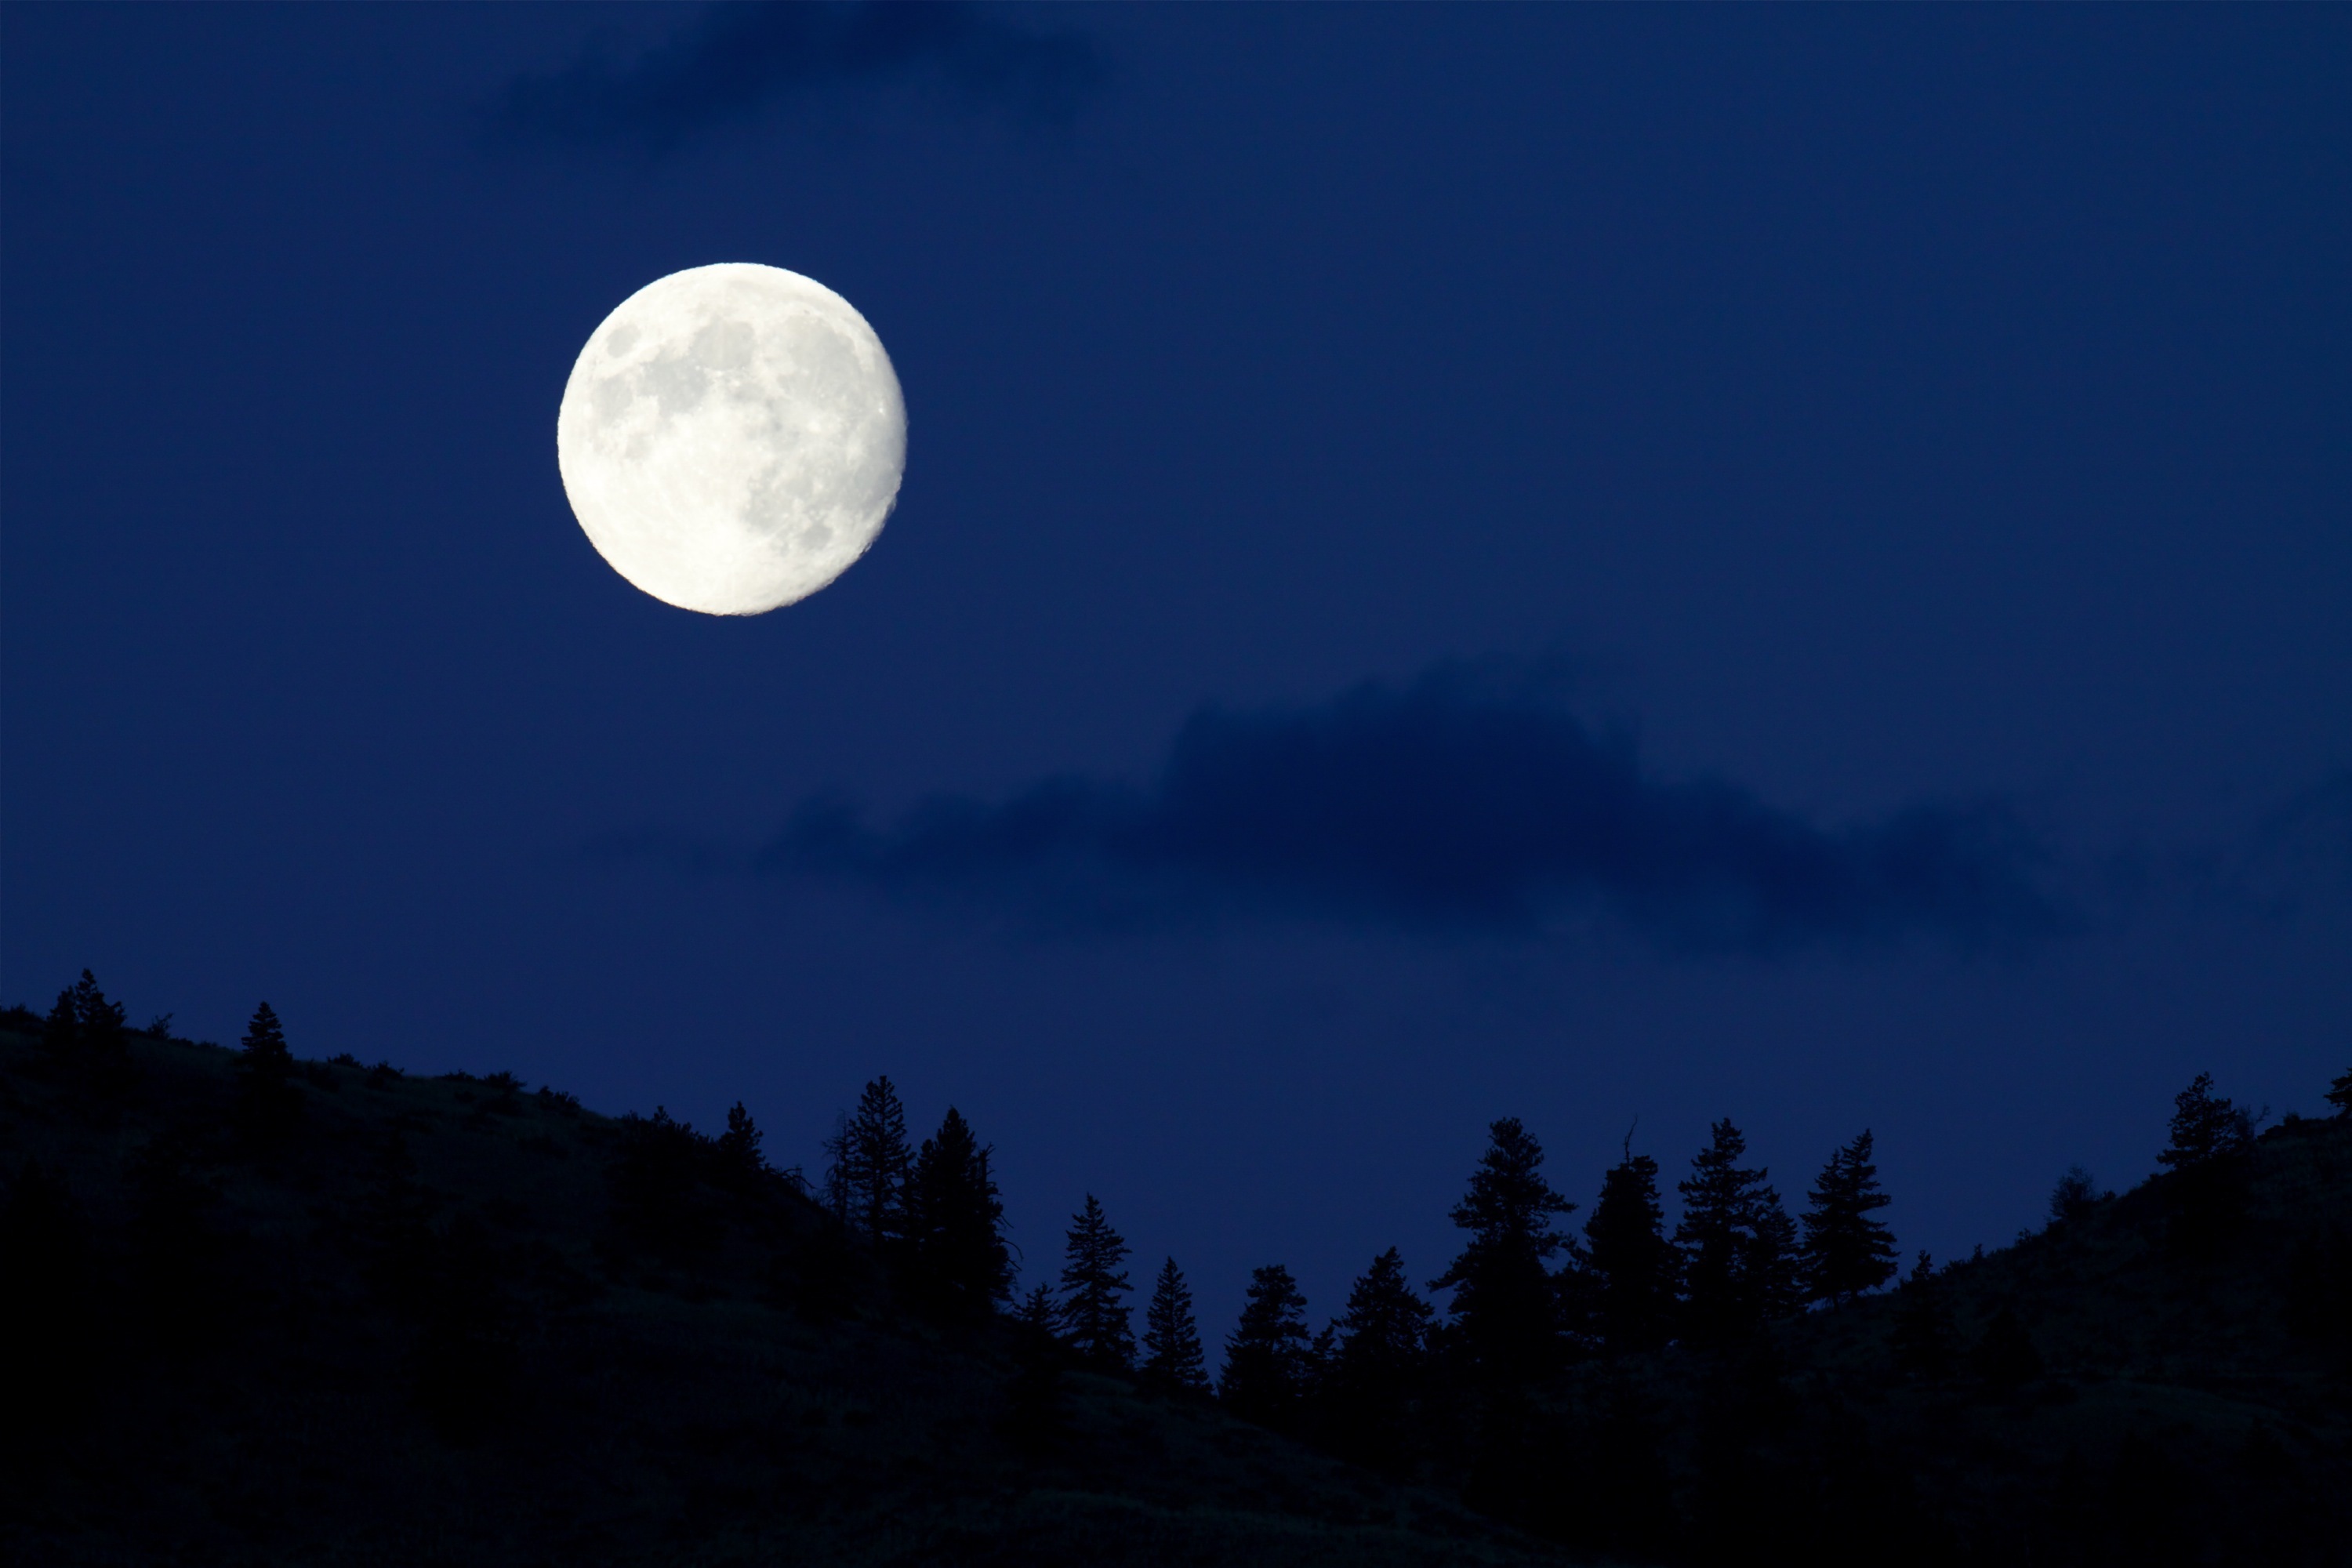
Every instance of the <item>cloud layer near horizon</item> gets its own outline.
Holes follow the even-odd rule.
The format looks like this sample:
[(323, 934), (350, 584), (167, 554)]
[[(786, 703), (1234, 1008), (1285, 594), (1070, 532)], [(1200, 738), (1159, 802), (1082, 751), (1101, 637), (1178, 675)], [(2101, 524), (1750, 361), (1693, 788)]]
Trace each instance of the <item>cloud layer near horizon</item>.
[(968, 5), (932, 0), (852, 4), (744, 4), (714, 5), (667, 42), (621, 66), (593, 53), (562, 72), (518, 79), (489, 110), (489, 129), (503, 139), (635, 145), (657, 153), (729, 121), (744, 119), (772, 101), (817, 89), (927, 78), (966, 109), (989, 109), (1022, 121), (1066, 121), (1100, 73), (1092, 44), (1076, 34), (1031, 32)]
[(837, 797), (805, 803), (759, 863), (772, 873), (845, 879), (899, 894), (940, 895), (1011, 907), (1060, 922), (1119, 928), (1272, 911), (1381, 925), (1528, 934), (1601, 913), (1669, 948), (1773, 952), (1810, 943), (1926, 936), (1969, 949), (2036, 935), (2066, 922), (2037, 875), (2049, 858), (2012, 815), (1996, 806), (1917, 805), (1863, 825), (1824, 827), (1717, 777), (1664, 780), (1643, 769), (1631, 737), (1596, 731), (1541, 696), (1449, 667), (1401, 687), (1370, 682), (1321, 705), (1239, 712), (1202, 710), (1183, 725), (1156, 778), (1140, 785), (1069, 775), (1042, 781), (999, 801), (939, 797), (881, 826)]

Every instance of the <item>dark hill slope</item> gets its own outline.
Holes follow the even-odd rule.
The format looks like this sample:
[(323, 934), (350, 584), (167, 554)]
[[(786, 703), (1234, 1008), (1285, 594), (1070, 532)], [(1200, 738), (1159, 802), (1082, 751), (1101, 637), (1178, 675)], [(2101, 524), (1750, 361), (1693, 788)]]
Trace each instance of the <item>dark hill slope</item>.
[(667, 1118), (611, 1120), (499, 1080), (425, 1080), (352, 1064), (301, 1064), (299, 1115), (275, 1139), (242, 1121), (231, 1052), (132, 1035), (126, 1071), (53, 1060), (31, 1036), (0, 1034), (0, 1163), (5, 1163), (7, 1447), (0, 1476), (0, 1559), (10, 1563), (1341, 1564), (1538, 1563), (1550, 1553), (1434, 1496), (1394, 1488), (1217, 1414), (1063, 1367), (1005, 1326), (948, 1335), (897, 1310), (867, 1262), (784, 1177), (728, 1173)]
[(1835, 1311), (1817, 1311), (1778, 1324), (1767, 1341), (1709, 1357), (1685, 1352), (1577, 1369), (1549, 1409), (1556, 1473), (1591, 1479), (1559, 1494), (1556, 1521), (1528, 1521), (1569, 1542), (1607, 1542), (1630, 1555), (1741, 1561), (1759, 1544), (1811, 1561), (2035, 1564), (2352, 1563), (2352, 1120), (2275, 1127), (2237, 1161), (2187, 1176), (2168, 1173), (2009, 1247)]

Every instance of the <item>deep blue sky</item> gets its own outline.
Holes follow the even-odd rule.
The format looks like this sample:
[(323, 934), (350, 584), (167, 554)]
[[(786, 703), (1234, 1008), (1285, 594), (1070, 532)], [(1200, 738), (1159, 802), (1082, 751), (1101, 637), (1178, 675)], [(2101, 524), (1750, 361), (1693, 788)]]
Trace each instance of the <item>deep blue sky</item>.
[[(1835, 1142), (1873, 1127), (1903, 1242), (1947, 1253), (2013, 1234), (2074, 1159), (2119, 1184), (2147, 1171), (2175, 1089), (2207, 1067), (2229, 1093), (2308, 1113), (2352, 1048), (2352, 13), (2340, 9), (1188, 9), (761, 16), (611, 9), (10, 7), (1, 22), (0, 995), (40, 1005), (86, 963), (135, 1010), (226, 1042), (267, 996), (301, 1052), (523, 1074), (613, 1110), (659, 1104), (709, 1125), (739, 1096), (798, 1161), (873, 1073), (890, 1073), (925, 1128), (953, 1100), (993, 1142), (1033, 1279), (1090, 1189), (1152, 1266), (1176, 1254), (1221, 1333), (1253, 1264), (1289, 1261), (1319, 1314), (1391, 1242), (1425, 1279), (1451, 1256), (1445, 1215), (1495, 1115), (1524, 1117), (1582, 1203), (1626, 1132), (1678, 1174), (1716, 1116), (1737, 1119), (1793, 1204)], [(614, 576), (572, 522), (554, 466), (553, 416), (572, 357), (604, 312), (656, 275), (719, 259), (783, 265), (838, 289), (877, 327), (907, 389), (912, 442), (900, 508), (868, 557), (814, 599), (749, 622), (671, 610)]]

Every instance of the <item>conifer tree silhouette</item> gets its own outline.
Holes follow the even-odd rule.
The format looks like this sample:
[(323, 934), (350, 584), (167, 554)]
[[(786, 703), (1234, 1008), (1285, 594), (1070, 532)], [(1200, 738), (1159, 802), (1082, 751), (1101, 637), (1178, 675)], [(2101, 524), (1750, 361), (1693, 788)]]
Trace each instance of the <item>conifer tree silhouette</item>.
[(1542, 1174), (1543, 1151), (1517, 1118), (1505, 1118), (1489, 1124), (1490, 1142), (1472, 1176), (1467, 1194), (1449, 1214), (1454, 1224), (1470, 1233), (1469, 1244), (1431, 1288), (1454, 1290), (1449, 1310), (1472, 1365), (1489, 1381), (1514, 1383), (1549, 1369), (1560, 1352), (1557, 1289), (1548, 1260), (1570, 1247), (1569, 1238), (1554, 1228), (1553, 1216), (1569, 1215), (1576, 1206), (1552, 1188)]
[(981, 1145), (963, 1117), (950, 1106), (936, 1135), (925, 1141), (916, 1157), (906, 1189), (905, 1214), (908, 1276), (919, 1303), (933, 1314), (953, 1322), (984, 1321), (1011, 1292), (1011, 1259), (1002, 1235), (1003, 1204), (990, 1170), (991, 1149)]
[(1255, 1269), (1237, 1327), (1229, 1338), (1218, 1388), (1220, 1402), (1239, 1417), (1280, 1430), (1294, 1426), (1307, 1389), (1308, 1332), (1305, 1318), (1305, 1300), (1286, 1267), (1270, 1264)]
[(1013, 1314), (1014, 1322), (1025, 1331), (1058, 1342), (1061, 1337), (1061, 1312), (1049, 1287), (1041, 1282), (1019, 1300)]
[(727, 1131), (715, 1142), (714, 1150), (718, 1169), (724, 1183), (739, 1190), (751, 1190), (769, 1169), (761, 1149), (763, 1136), (744, 1105), (740, 1100), (728, 1111)]
[(1674, 1238), (1683, 1256), (1684, 1331), (1699, 1344), (1722, 1345), (1747, 1337), (1770, 1317), (1790, 1309), (1797, 1298), (1795, 1227), (1767, 1179), (1768, 1170), (1741, 1168), (1746, 1139), (1727, 1118), (1713, 1124), (1709, 1146), (1694, 1158), (1691, 1176), (1678, 1184), (1685, 1207)]
[(2352, 1069), (2348, 1069), (2333, 1080), (2325, 1099), (2336, 1108), (2336, 1116), (2340, 1119), (2352, 1119)]
[(1600, 1195), (1586, 1226), (1586, 1272), (1591, 1281), (1593, 1331), (1612, 1353), (1655, 1350), (1670, 1337), (1679, 1258), (1664, 1235), (1656, 1161), (1648, 1155), (1633, 1156), (1628, 1146), (1619, 1164), (1605, 1173)]
[(901, 1101), (887, 1075), (867, 1083), (854, 1114), (842, 1122), (826, 1146), (831, 1161), (826, 1185), (837, 1215), (877, 1249), (894, 1249), (903, 1238), (905, 1197), (911, 1160)]
[(240, 1111), (249, 1135), (266, 1139), (281, 1135), (301, 1110), (301, 1092), (290, 1082), (295, 1065), (275, 1012), (266, 1001), (259, 1004), (241, 1041), (243, 1051), (237, 1062)]
[(2189, 1172), (2243, 1152), (2252, 1143), (2255, 1119), (2252, 1113), (2213, 1093), (2212, 1075), (2202, 1071), (2176, 1098), (2176, 1110), (2169, 1125), (2170, 1141), (2168, 1148), (2158, 1154), (2158, 1162), (2175, 1171)]
[(1882, 1285), (1897, 1272), (1895, 1242), (1887, 1226), (1871, 1216), (1893, 1200), (1877, 1186), (1875, 1166), (1871, 1163), (1874, 1143), (1872, 1131), (1866, 1130), (1833, 1152), (1810, 1194), (1802, 1255), (1806, 1300), (1839, 1306)]
[(1173, 1258), (1166, 1258), (1147, 1309), (1141, 1373), (1147, 1381), (1166, 1390), (1191, 1394), (1205, 1394), (1209, 1389), (1204, 1353), (1194, 1317), (1191, 1292)]
[(97, 1060), (121, 1051), (127, 1013), (122, 1005), (110, 1001), (98, 985), (90, 970), (85, 968), (71, 993), (77, 1019), (79, 1044), (84, 1056)]
[(1318, 1394), (1323, 1425), (1332, 1445), (1346, 1457), (1376, 1468), (1394, 1470), (1409, 1458), (1414, 1414), (1425, 1396), (1434, 1310), (1412, 1289), (1400, 1252), (1391, 1247), (1377, 1257), (1352, 1286), (1345, 1311), (1337, 1321), (1335, 1341)]
[(1058, 1449), (1067, 1437), (1068, 1420), (1062, 1387), (1061, 1363), (1066, 1352), (1057, 1330), (1058, 1312), (1048, 1288), (1041, 1282), (1024, 1298), (1013, 1315), (1013, 1373), (1006, 1386), (1006, 1405), (1002, 1428), (1016, 1447), (1035, 1457)]
[(2156, 1157), (2172, 1171), (2169, 1238), (2174, 1246), (2193, 1254), (2205, 1252), (2218, 1245), (2232, 1231), (2242, 1212), (2246, 1197), (2246, 1156), (2252, 1147), (2258, 1116), (2214, 1092), (2211, 1074), (2200, 1072), (2176, 1098), (2168, 1147)]
[(1121, 1298), (1132, 1289), (1126, 1273), (1118, 1267), (1131, 1250), (1109, 1224), (1097, 1200), (1089, 1193), (1066, 1235), (1066, 1262), (1060, 1276), (1064, 1292), (1060, 1313), (1064, 1340), (1081, 1356), (1099, 1366), (1124, 1371), (1132, 1364), (1134, 1351), (1129, 1307)]
[(72, 986), (60, 991), (55, 1004), (44, 1021), (42, 1038), (44, 1051), (60, 1064), (72, 1061), (79, 1042), (79, 1017)]
[(59, 1066), (71, 1068), (105, 1091), (114, 1091), (125, 1086), (130, 1068), (124, 1007), (108, 999), (87, 967), (75, 984), (61, 991), (43, 1026), (43, 1048)]

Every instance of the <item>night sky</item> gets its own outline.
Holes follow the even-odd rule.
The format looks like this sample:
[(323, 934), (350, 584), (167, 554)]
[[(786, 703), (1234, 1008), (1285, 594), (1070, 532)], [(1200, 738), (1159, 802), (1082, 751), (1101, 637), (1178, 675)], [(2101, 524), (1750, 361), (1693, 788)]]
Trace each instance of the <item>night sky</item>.
[[(0, 999), (41, 1006), (86, 963), (132, 1012), (226, 1044), (267, 997), (298, 1051), (551, 1081), (609, 1112), (663, 1105), (707, 1128), (746, 1100), (779, 1163), (803, 1163), (868, 1077), (890, 1074), (921, 1131), (952, 1101), (993, 1144), (1029, 1282), (1056, 1265), (1066, 1217), (1091, 1190), (1136, 1247), (1139, 1282), (1173, 1253), (1221, 1335), (1254, 1264), (1288, 1262), (1320, 1320), (1382, 1247), (1430, 1279), (1454, 1250), (1446, 1216), (1496, 1116), (1525, 1118), (1582, 1205), (1627, 1137), (1678, 1176), (1715, 1117), (1733, 1117), (1793, 1207), (1836, 1142), (1873, 1128), (1900, 1241), (1943, 1256), (2012, 1237), (2074, 1160), (2118, 1186), (2150, 1171), (2174, 1092), (2204, 1068), (2234, 1097), (2312, 1114), (2352, 1037), (2352, 9), (1483, 8), (864, 11), (14, 7), (0, 21), (5, 163), (0, 289)], [(906, 389), (911, 441), (898, 510), (866, 560), (805, 603), (742, 621), (670, 609), (609, 570), (572, 521), (555, 468), (554, 413), (574, 355), (612, 307), (658, 275), (722, 259), (785, 266), (839, 289), (877, 329)]]

